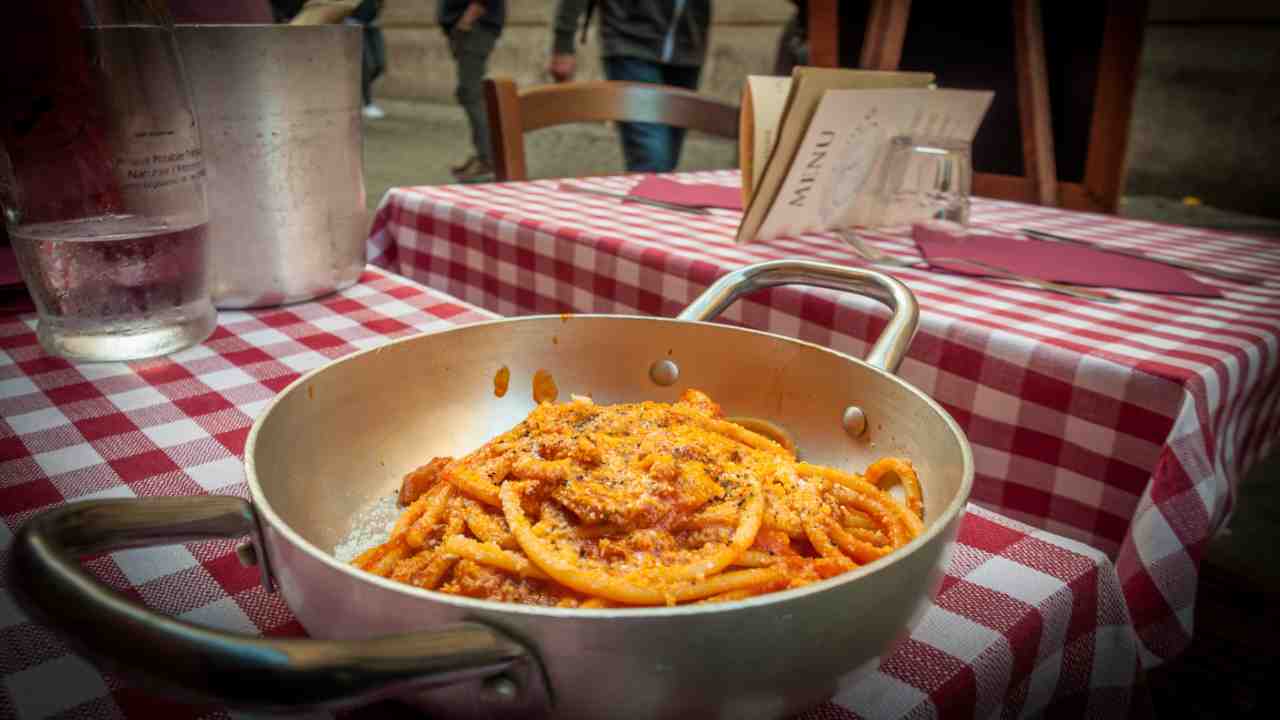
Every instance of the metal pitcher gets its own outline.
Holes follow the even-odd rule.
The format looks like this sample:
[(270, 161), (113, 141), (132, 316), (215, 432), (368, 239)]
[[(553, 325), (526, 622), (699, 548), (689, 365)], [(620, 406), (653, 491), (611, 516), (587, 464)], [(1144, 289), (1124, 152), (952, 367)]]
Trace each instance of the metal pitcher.
[(213, 301), (220, 308), (262, 307), (311, 299), (352, 285), (366, 264), (364, 248), (368, 218), (363, 177), (360, 107), (361, 31), (350, 25), (184, 25), (176, 28), (185, 68), (195, 98), (207, 168)]

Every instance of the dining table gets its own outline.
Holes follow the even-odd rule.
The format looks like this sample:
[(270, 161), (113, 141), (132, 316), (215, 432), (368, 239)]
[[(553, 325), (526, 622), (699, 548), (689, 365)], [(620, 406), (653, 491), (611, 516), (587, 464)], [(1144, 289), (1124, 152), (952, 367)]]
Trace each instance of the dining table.
[[(1263, 282), (1241, 282), (1196, 273), (1220, 298), (1107, 289), (1117, 302), (1093, 302), (1010, 281), (921, 267), (881, 267), (913, 290), (921, 305), (920, 328), (899, 373), (952, 413), (973, 445), (977, 475), (972, 500), (980, 507), (1097, 548), (1114, 561), (1139, 640), (1143, 667), (1154, 667), (1182, 652), (1191, 639), (1199, 566), (1207, 546), (1231, 516), (1237, 486), (1249, 468), (1273, 449), (1280, 432), (1280, 243), (1265, 238), (974, 196), (968, 222), (970, 231), (1015, 237), (1028, 228), (1120, 250), (1258, 276)], [(368, 244), (370, 262), (488, 310), (506, 315), (585, 312), (672, 316), (717, 278), (750, 262), (801, 257), (857, 267), (868, 264), (836, 233), (815, 232), (741, 244), (734, 242), (742, 211), (716, 208), (694, 213), (620, 198), (651, 175), (633, 174), (559, 180), (392, 188), (380, 202)], [(888, 313), (877, 302), (819, 288), (766, 289), (729, 309), (724, 319), (860, 356), (883, 327)], [(912, 261), (922, 258), (909, 226), (856, 229), (864, 244), (888, 256)], [(656, 176), (687, 185), (740, 187), (738, 170), (716, 170)]]
[[(496, 319), (498, 314), (372, 265), (351, 288), (314, 301), (254, 310), (220, 311), (216, 331), (201, 344), (165, 357), (130, 362), (78, 363), (48, 355), (38, 344), (33, 312), (0, 314), (0, 569), (0, 718), (36, 719), (81, 717), (172, 718), (245, 717), (223, 706), (184, 704), (79, 655), (58, 633), (34, 620), (15, 595), (9, 547), (24, 522), (43, 510), (86, 499), (214, 495), (248, 496), (243, 451), (251, 425), (278, 393), (305, 373), (338, 358), (403, 338)], [(1138, 637), (1114, 563), (1099, 549), (970, 504), (936, 591), (914, 624), (881, 657), (849, 676), (833, 699), (802, 716), (809, 720), (938, 716), (967, 717), (1042, 715), (1121, 717), (1149, 711)], [(235, 539), (101, 553), (82, 560), (92, 576), (133, 601), (188, 622), (247, 634), (299, 636), (308, 634), (281, 597), (264, 587), (258, 568), (244, 565)], [(395, 710), (386, 703), (339, 713), (343, 717), (384, 717)]]

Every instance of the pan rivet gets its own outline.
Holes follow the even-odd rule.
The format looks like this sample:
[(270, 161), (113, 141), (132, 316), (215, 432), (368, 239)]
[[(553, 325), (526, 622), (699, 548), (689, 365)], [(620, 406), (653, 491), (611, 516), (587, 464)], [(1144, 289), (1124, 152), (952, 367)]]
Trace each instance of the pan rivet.
[(513, 700), (518, 696), (519, 688), (516, 682), (507, 675), (498, 675), (487, 679), (484, 683), (485, 690), (489, 693), (505, 700)]
[(865, 414), (862, 409), (856, 406), (849, 406), (844, 411), (842, 418), (842, 424), (847, 434), (853, 438), (857, 438), (863, 434), (867, 428), (867, 422)]
[(656, 384), (662, 386), (669, 386), (674, 384), (677, 380), (679, 376), (679, 368), (674, 361), (664, 359), (653, 363), (650, 368), (649, 373), (651, 380)]
[(257, 552), (255, 546), (251, 543), (243, 543), (236, 548), (235, 552), (241, 564), (245, 567), (257, 566), (258, 562)]

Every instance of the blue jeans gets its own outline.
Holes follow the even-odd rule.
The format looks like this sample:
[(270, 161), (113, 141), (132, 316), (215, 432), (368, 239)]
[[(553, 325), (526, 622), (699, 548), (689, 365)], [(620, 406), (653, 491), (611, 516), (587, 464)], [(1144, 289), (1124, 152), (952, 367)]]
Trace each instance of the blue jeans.
[[(678, 162), (686, 130), (655, 123), (619, 123), (619, 127), (626, 167), (629, 172), (667, 172), (675, 169)], [(699, 81), (700, 67), (676, 66), (627, 57), (604, 57), (605, 76), (610, 80), (644, 82), (696, 89)]]

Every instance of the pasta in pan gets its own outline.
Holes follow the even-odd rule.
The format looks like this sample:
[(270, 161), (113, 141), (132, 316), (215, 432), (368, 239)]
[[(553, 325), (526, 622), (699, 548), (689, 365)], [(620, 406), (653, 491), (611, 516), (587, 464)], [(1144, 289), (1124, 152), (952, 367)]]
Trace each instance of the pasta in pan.
[[(791, 450), (764, 435), (724, 419), (719, 407), (703, 393), (688, 389), (677, 402), (598, 405), (582, 397), (562, 404), (542, 403), (522, 422), (463, 458), (436, 458), (404, 477), (399, 500), (406, 507), (385, 542), (358, 555), (351, 564), (369, 572), (420, 587), (477, 598), (566, 607), (648, 606), (733, 600), (808, 584), (877, 560), (916, 537), (922, 530), (923, 504), (919, 481), (909, 461), (889, 456), (874, 463), (861, 475), (798, 461)], [(900, 484), (905, 503), (888, 491)]]

